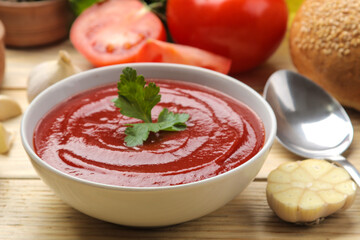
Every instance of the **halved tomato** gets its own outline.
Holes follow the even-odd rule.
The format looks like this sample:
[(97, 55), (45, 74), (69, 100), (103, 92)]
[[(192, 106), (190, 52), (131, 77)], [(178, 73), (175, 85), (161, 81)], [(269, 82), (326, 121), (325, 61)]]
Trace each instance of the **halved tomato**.
[(217, 71), (226, 74), (229, 72), (231, 65), (231, 60), (229, 59), (201, 49), (183, 45), (170, 43), (153, 39), (148, 39), (140, 51), (136, 60), (138, 62), (159, 62), (178, 63), (190, 65), (198, 66)]
[(224, 73), (228, 73), (231, 62), (229, 59), (214, 54), (194, 47), (168, 43), (166, 42), (166, 31), (160, 19), (138, 0), (107, 0), (96, 4), (85, 10), (74, 22), (70, 32), (70, 39), (75, 48), (96, 67), (123, 63), (132, 62), (167, 62), (193, 65), (207, 68)]
[(102, 66), (130, 62), (134, 62), (137, 57), (139, 51), (149, 38), (161, 40), (166, 40), (166, 32), (160, 19), (138, 0), (107, 0), (93, 5), (82, 13), (74, 22), (70, 31), (70, 39), (75, 48), (89, 60), (94, 66)]

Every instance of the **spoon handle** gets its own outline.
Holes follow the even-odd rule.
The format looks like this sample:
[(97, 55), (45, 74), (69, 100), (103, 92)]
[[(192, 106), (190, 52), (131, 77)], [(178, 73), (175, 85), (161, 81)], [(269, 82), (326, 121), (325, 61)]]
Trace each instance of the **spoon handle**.
[(327, 158), (327, 159), (335, 163), (336, 163), (344, 168), (349, 174), (359, 187), (360, 187), (360, 174), (356, 168), (348, 161), (347, 160), (345, 157), (341, 156), (335, 156), (337, 157), (333, 157)]

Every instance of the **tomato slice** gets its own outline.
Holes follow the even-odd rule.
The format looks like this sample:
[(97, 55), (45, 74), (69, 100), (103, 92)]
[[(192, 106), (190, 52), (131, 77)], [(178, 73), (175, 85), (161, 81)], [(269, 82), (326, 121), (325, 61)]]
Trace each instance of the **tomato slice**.
[(229, 72), (231, 65), (231, 60), (222, 56), (197, 48), (184, 45), (170, 43), (153, 39), (148, 39), (146, 43), (140, 51), (136, 60), (138, 62), (162, 62), (175, 63), (198, 66), (217, 71), (226, 74)]
[(70, 39), (74, 47), (83, 55), (96, 67), (129, 62), (134, 62), (139, 51), (149, 38), (161, 40), (166, 40), (166, 32), (162, 23), (158, 17), (149, 10), (138, 0), (107, 0), (94, 5), (84, 11), (74, 22), (70, 31)]

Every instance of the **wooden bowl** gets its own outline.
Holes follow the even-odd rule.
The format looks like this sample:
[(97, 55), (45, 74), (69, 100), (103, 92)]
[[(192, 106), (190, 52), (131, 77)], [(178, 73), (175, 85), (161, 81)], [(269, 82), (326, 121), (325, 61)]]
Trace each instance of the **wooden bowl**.
[(58, 41), (67, 37), (71, 20), (71, 11), (69, 6), (67, 0), (42, 0), (44, 1), (26, 2), (0, 1), (0, 18), (4, 24), (6, 32), (5, 41), (5, 46), (20, 47), (26, 47), (44, 45)]

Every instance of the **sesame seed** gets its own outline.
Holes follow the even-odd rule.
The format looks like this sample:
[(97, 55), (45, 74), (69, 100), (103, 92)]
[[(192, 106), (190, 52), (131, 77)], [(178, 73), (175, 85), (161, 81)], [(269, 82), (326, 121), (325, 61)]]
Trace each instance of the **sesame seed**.
[(357, 47), (358, 44), (356, 39), (355, 38), (351, 40), (351, 46), (353, 47)]
[(332, 51), (329, 49), (323, 49), (322, 52), (326, 55), (330, 55)]
[(333, 0), (319, 1), (307, 0), (301, 9), (302, 16), (300, 23), (300, 31), (296, 37), (295, 43), (300, 50), (314, 49), (325, 55), (329, 55), (335, 52), (340, 57), (348, 55), (351, 53), (352, 49), (360, 47), (360, 0)]

